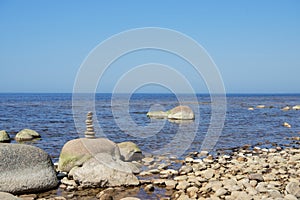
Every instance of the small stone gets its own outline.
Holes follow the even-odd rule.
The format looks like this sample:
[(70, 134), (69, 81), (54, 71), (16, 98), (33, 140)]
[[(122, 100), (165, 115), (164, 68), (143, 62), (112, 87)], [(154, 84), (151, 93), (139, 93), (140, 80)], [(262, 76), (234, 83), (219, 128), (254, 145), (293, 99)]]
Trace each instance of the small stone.
[(153, 185), (152, 184), (148, 184), (150, 185), (145, 186), (144, 190), (147, 192), (153, 192), (155, 189)]
[(165, 179), (155, 179), (151, 181), (153, 182), (152, 183), (155, 185), (164, 185), (165, 183)]
[(1, 130), (0, 133), (0, 142), (10, 142), (10, 137), (5, 130)]
[(65, 184), (65, 185), (77, 187), (77, 185), (75, 181), (74, 180), (70, 180), (66, 177), (64, 177), (61, 181), (61, 183)]
[(290, 194), (291, 194), (298, 198), (300, 197), (300, 189), (299, 182), (289, 182), (286, 187), (286, 191)]
[(176, 187), (177, 190), (185, 190), (189, 185), (190, 184), (186, 181), (181, 181), (181, 183), (180, 181)]
[(188, 187), (187, 190), (186, 190), (189, 197), (190, 198), (195, 198), (193, 199), (197, 198), (197, 193), (199, 189), (197, 187), (193, 186), (194, 187)]
[(264, 179), (262, 175), (263, 174), (249, 174), (248, 176), (249, 180), (264, 181)]
[(223, 195), (227, 194), (228, 191), (227, 190), (223, 188), (218, 188), (220, 189), (216, 190), (215, 194), (218, 198), (219, 197)]
[(204, 178), (209, 179), (211, 179), (214, 175), (215, 171), (212, 169), (208, 169), (204, 171), (203, 174)]
[(175, 189), (176, 185), (177, 185), (177, 181), (171, 180), (166, 180), (165, 183), (167, 189)]

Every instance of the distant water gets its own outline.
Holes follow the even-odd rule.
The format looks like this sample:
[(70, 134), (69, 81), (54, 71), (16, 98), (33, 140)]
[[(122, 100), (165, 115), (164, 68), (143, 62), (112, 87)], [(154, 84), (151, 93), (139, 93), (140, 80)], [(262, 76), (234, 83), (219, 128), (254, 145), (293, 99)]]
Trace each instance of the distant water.
[[(215, 150), (235, 148), (246, 144), (255, 145), (262, 142), (262, 146), (269, 146), (275, 143), (282, 146), (288, 143), (287, 137), (300, 136), (300, 111), (282, 111), (281, 108), (287, 105), (291, 106), (300, 104), (300, 95), (227, 95), (227, 111), (225, 125), (221, 135), (215, 147)], [(0, 130), (6, 130), (13, 138), (18, 131), (27, 128), (35, 130), (41, 134), (41, 139), (24, 143), (37, 146), (43, 149), (50, 154), (54, 162), (58, 161), (59, 154), (61, 149), (66, 142), (74, 138), (83, 137), (84, 126), (76, 129), (74, 122), (72, 110), (72, 94), (0, 94)], [(145, 132), (141, 132), (142, 129), (138, 129), (130, 124), (126, 125), (127, 118), (122, 116), (112, 116), (111, 94), (97, 94), (95, 103), (97, 118), (105, 136), (115, 142), (132, 141), (138, 144), (143, 151), (148, 152), (161, 149), (167, 145), (177, 137), (177, 133), (186, 137), (174, 144), (174, 150), (178, 146), (187, 145), (187, 152), (199, 150), (210, 123), (211, 111), (210, 97), (207, 95), (197, 95), (197, 101), (190, 101), (189, 95), (184, 96), (184, 104), (189, 106), (196, 112), (196, 120), (193, 122), (180, 124), (162, 120), (153, 120), (152, 123), (160, 125), (164, 123), (159, 133), (153, 132), (149, 129)], [(175, 95), (169, 94), (135, 94), (130, 98), (129, 111), (132, 120), (140, 127), (149, 125), (151, 120), (145, 115), (154, 104), (158, 104), (162, 106), (166, 109), (171, 109), (179, 104)], [(126, 112), (125, 103), (120, 95), (119, 102), (113, 109), (118, 110), (119, 113)], [(267, 108), (249, 111), (247, 107), (260, 105), (266, 105)], [(292, 128), (288, 129), (281, 125), (285, 122), (291, 123)], [(190, 132), (199, 125), (192, 139)], [(121, 129), (115, 122), (116, 117), (122, 124)], [(138, 137), (136, 132), (140, 132)]]

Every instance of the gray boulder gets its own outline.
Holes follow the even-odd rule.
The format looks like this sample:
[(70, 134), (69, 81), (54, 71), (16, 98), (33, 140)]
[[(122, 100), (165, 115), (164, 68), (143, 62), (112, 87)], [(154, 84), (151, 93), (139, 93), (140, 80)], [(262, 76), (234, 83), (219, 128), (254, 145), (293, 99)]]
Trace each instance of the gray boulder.
[(58, 168), (59, 171), (69, 172), (73, 167), (80, 166), (85, 162), (91, 158), (98, 153), (106, 153), (110, 155), (114, 158), (117, 159), (121, 159), (121, 157), (119, 149), (117, 145), (113, 142), (107, 139), (103, 138), (90, 139), (88, 138), (78, 138), (80, 139), (75, 139), (68, 142), (64, 145), (61, 151), (59, 159)]
[(0, 192), (0, 199), (3, 200), (23, 200), (9, 193), (4, 192)]
[(87, 187), (105, 187), (124, 186), (139, 185), (139, 181), (133, 173), (135, 167), (130, 163), (124, 162), (119, 159), (113, 158), (110, 154), (104, 153), (98, 153), (92, 158), (87, 161), (80, 167), (75, 167), (70, 171), (69, 176), (73, 177), (74, 180), (80, 183), (80, 185)]
[(143, 155), (141, 150), (135, 143), (131, 142), (122, 142), (117, 144), (120, 150), (120, 151), (122, 158), (123, 161), (137, 161), (142, 160), (144, 156)]
[(0, 142), (10, 142), (10, 138), (6, 131), (5, 130), (1, 130), (0, 133)]
[(168, 112), (168, 119), (183, 120), (191, 120), (195, 119), (194, 113), (192, 109), (190, 107), (186, 106), (178, 106), (174, 108), (169, 111)]
[(20, 141), (31, 140), (35, 138), (39, 138), (41, 137), (40, 134), (33, 130), (29, 129), (24, 129), (19, 132), (17, 134), (15, 138), (16, 140)]
[(31, 193), (38, 192), (46, 190), (50, 190), (58, 185), (58, 181), (56, 175), (52, 162), (49, 155), (45, 152), (39, 148), (32, 146), (21, 144), (0, 144), (0, 172), (0, 191), (4, 192), (8, 192), (14, 194)]
[(166, 118), (170, 120), (191, 120), (195, 119), (195, 116), (193, 111), (190, 107), (186, 106), (178, 106), (170, 110), (165, 112), (163, 111), (155, 111), (149, 112), (148, 111), (147, 116), (151, 118), (162, 119), (166, 119)]

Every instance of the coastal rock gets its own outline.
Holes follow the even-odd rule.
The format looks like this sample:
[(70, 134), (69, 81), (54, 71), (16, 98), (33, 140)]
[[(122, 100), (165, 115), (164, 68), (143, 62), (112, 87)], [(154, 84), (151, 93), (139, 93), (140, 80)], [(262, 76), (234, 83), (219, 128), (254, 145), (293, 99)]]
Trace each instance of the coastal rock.
[(0, 158), (1, 162), (0, 167), (0, 191), (7, 192), (15, 194), (37, 192), (51, 189), (57, 186), (58, 182), (54, 168), (51, 160), (49, 155), (45, 152), (37, 147), (21, 144), (0, 144)]
[(0, 142), (10, 142), (10, 138), (6, 131), (5, 130), (1, 130), (0, 133)]
[(168, 112), (160, 111), (150, 111), (152, 112), (148, 112), (147, 115), (149, 118), (164, 119), (168, 117)]
[(283, 111), (287, 111), (291, 109), (289, 106), (286, 106), (281, 109)]
[(70, 171), (69, 176), (73, 177), (73, 179), (81, 185), (85, 187), (101, 187), (120, 186), (139, 185), (139, 181), (135, 175), (133, 175), (132, 166), (127, 163), (115, 158), (111, 154), (103, 153), (98, 153), (86, 162), (85, 161), (81, 167), (75, 167)]
[(283, 126), (287, 128), (291, 128), (291, 125), (289, 123), (285, 122), (284, 121)]
[(4, 192), (0, 192), (0, 199), (3, 200), (23, 200), (9, 193)]
[(261, 108), (259, 109), (264, 108), (267, 106), (263, 105), (257, 105), (256, 108)]
[(113, 142), (107, 139), (103, 138), (90, 139), (88, 138), (78, 138), (80, 139), (75, 139), (68, 142), (64, 145), (60, 154), (58, 166), (58, 170), (61, 171), (68, 172), (74, 167), (83, 165), (83, 163), (91, 158), (98, 153), (105, 153), (110, 155), (114, 158), (117, 159), (121, 159), (121, 157), (119, 149), (117, 145)]
[(168, 119), (185, 120), (191, 120), (195, 119), (194, 113), (190, 107), (186, 106), (178, 106), (168, 111)]
[(140, 161), (144, 157), (141, 150), (140, 149), (135, 143), (131, 142), (122, 142), (117, 144), (119, 148), (121, 154), (122, 160), (127, 161)]
[(33, 130), (29, 129), (24, 129), (20, 131), (20, 133), (19, 131), (15, 137), (16, 140), (21, 141), (27, 140), (31, 140), (35, 138), (39, 138), (41, 137), (40, 134)]
[(300, 105), (296, 105), (291, 108), (294, 110), (300, 110)]

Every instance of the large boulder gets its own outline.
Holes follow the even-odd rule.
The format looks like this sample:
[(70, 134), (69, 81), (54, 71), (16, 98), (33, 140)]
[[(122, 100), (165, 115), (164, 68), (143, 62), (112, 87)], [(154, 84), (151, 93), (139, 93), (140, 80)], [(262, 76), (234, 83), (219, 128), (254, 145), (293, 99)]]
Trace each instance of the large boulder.
[(131, 142), (122, 142), (117, 144), (120, 150), (121, 155), (122, 159), (122, 160), (127, 161), (138, 161), (142, 159), (144, 157), (141, 150), (135, 143)]
[(186, 106), (178, 106), (174, 108), (165, 112), (163, 111), (152, 111), (147, 113), (147, 116), (151, 118), (162, 119), (167, 119), (165, 118), (172, 120), (191, 120), (195, 119), (195, 116), (193, 111), (190, 107)]
[(185, 120), (193, 120), (195, 118), (193, 110), (190, 107), (186, 106), (178, 106), (168, 111), (168, 119)]
[(117, 145), (113, 142), (107, 139), (103, 138), (90, 139), (88, 138), (78, 138), (80, 139), (75, 139), (68, 142), (64, 145), (60, 154), (58, 166), (58, 170), (60, 171), (69, 172), (73, 167), (77, 166), (81, 166), (88, 160), (98, 153), (106, 153), (110, 155), (114, 158), (116, 159), (120, 159), (121, 157), (119, 149)]
[(1, 130), (0, 133), (0, 142), (10, 142), (10, 137), (5, 130)]
[(139, 181), (133, 173), (134, 169), (134, 165), (128, 162), (124, 162), (119, 159), (113, 158), (110, 154), (104, 153), (98, 153), (91, 158), (87, 161), (80, 167), (75, 167), (70, 171), (69, 176), (73, 178), (77, 182), (81, 185), (85, 187), (107, 187), (122, 186), (139, 185)]
[(0, 172), (0, 191), (5, 192), (14, 193), (12, 194), (31, 193), (38, 192), (51, 189), (57, 186), (58, 182), (54, 168), (51, 160), (49, 155), (41, 149), (33, 146), (21, 144), (0, 144)]
[(39, 138), (41, 137), (40, 134), (33, 130), (29, 129), (24, 129), (20, 131), (20, 133), (19, 131), (15, 137), (16, 140), (20, 141), (31, 140), (35, 138)]

